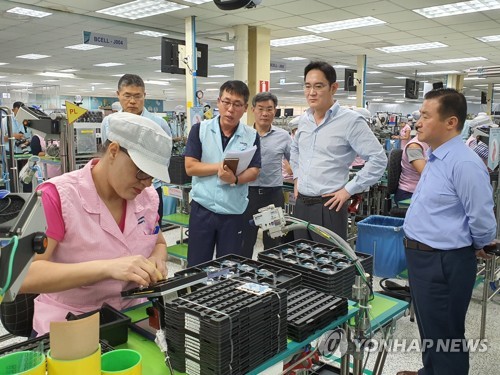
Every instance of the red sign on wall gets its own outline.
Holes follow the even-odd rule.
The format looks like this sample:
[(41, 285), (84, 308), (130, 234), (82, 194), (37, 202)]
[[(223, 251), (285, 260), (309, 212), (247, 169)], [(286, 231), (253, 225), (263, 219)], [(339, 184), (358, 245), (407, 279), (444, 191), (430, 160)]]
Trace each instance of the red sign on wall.
[(265, 92), (269, 91), (270, 87), (270, 82), (267, 80), (260, 80), (259, 83), (259, 92)]

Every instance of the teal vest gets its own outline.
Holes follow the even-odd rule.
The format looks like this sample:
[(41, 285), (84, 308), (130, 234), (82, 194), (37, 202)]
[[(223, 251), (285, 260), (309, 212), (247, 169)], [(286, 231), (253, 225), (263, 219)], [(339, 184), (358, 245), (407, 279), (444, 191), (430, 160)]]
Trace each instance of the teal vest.
[[(209, 176), (193, 176), (192, 183), (191, 197), (198, 203), (207, 209), (218, 214), (242, 214), (246, 209), (248, 202), (248, 184), (240, 184), (233, 186), (222, 182), (216, 174)], [(219, 125), (219, 115), (215, 118), (201, 122), (199, 135), (202, 146), (202, 155), (201, 162), (208, 163), (222, 163), (227, 151), (241, 151), (253, 147), (256, 137), (256, 131), (250, 127), (240, 122), (224, 151), (222, 147), (221, 133)]]

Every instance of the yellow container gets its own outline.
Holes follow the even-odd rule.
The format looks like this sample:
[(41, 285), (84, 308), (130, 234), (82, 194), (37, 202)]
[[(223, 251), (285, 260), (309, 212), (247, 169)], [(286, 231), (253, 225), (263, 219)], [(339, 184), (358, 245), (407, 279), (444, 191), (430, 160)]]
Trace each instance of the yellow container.
[(101, 348), (100, 347), (92, 354), (84, 358), (73, 360), (58, 360), (51, 357), (50, 349), (47, 355), (47, 368), (48, 370), (47, 375), (101, 375)]
[(46, 375), (46, 364), (45, 357), (42, 353), (31, 351), (20, 351), (0, 357), (0, 374), (5, 375)]
[(101, 374), (106, 375), (142, 375), (142, 355), (136, 351), (128, 349), (117, 349), (103, 354), (101, 360), (102, 370)]

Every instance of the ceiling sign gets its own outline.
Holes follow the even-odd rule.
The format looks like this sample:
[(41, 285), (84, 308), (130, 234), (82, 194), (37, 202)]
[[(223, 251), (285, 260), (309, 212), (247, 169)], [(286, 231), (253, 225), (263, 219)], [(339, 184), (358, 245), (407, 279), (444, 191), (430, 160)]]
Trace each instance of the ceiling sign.
[(96, 45), (99, 46), (115, 48), (123, 49), (127, 49), (127, 38), (123, 37), (116, 36), (96, 33), (88, 31), (83, 31), (83, 40), (84, 44)]

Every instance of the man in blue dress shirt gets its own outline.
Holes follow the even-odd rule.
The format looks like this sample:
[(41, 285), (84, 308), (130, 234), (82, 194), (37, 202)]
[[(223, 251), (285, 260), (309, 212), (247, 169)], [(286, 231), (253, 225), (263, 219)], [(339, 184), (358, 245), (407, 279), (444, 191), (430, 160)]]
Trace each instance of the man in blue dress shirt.
[[(258, 209), (273, 204), (277, 207), (284, 207), (282, 160), (290, 160), (290, 151), (291, 137), (287, 131), (272, 125), (278, 102), (277, 96), (269, 92), (260, 92), (252, 100), (252, 111), (255, 116), (254, 128), (259, 135), (261, 152), (261, 169), (258, 178), (254, 181), (249, 183), (248, 205), (244, 215), (243, 246), (242, 255), (251, 259), (252, 257), (258, 231), (258, 227), (249, 224), (254, 214), (258, 213)], [(263, 234), (264, 250), (282, 244), (283, 238), (271, 239), (266, 230)]]
[[(309, 108), (300, 118), (298, 128), (291, 146), (291, 164), (294, 175), (296, 206), (294, 215), (301, 219), (330, 229), (345, 239), (347, 235), (347, 213), (348, 199), (354, 194), (361, 193), (377, 182), (383, 174), (387, 165), (387, 158), (381, 144), (370, 129), (362, 115), (349, 109), (341, 108), (339, 103), (333, 98), (338, 88), (335, 69), (327, 62), (313, 61), (304, 70), (304, 91)], [(367, 162), (349, 182), (349, 168), (357, 154)], [(308, 238), (308, 233), (303, 231), (295, 231), (295, 238)], [(312, 235), (313, 240), (326, 241), (316, 235)]]
[[(496, 235), (496, 222), (493, 210), (493, 196), (487, 169), (479, 157), (462, 142), (461, 135), (467, 112), (466, 98), (454, 89), (439, 89), (426, 93), (421, 109), (421, 116), (416, 125), (418, 140), (429, 145), (428, 160), (414, 194), (404, 222), (405, 244), (411, 294), (422, 343), (423, 368), (417, 372), (409, 371), (401, 372), (397, 375), (456, 375), (469, 374), (469, 355), (466, 347), (461, 346), (465, 337), (465, 319), (475, 280), (477, 268), (476, 255), (486, 257), (483, 247), (491, 243)], [(452, 347), (457, 341), (459, 350), (439, 350), (439, 345)]]

